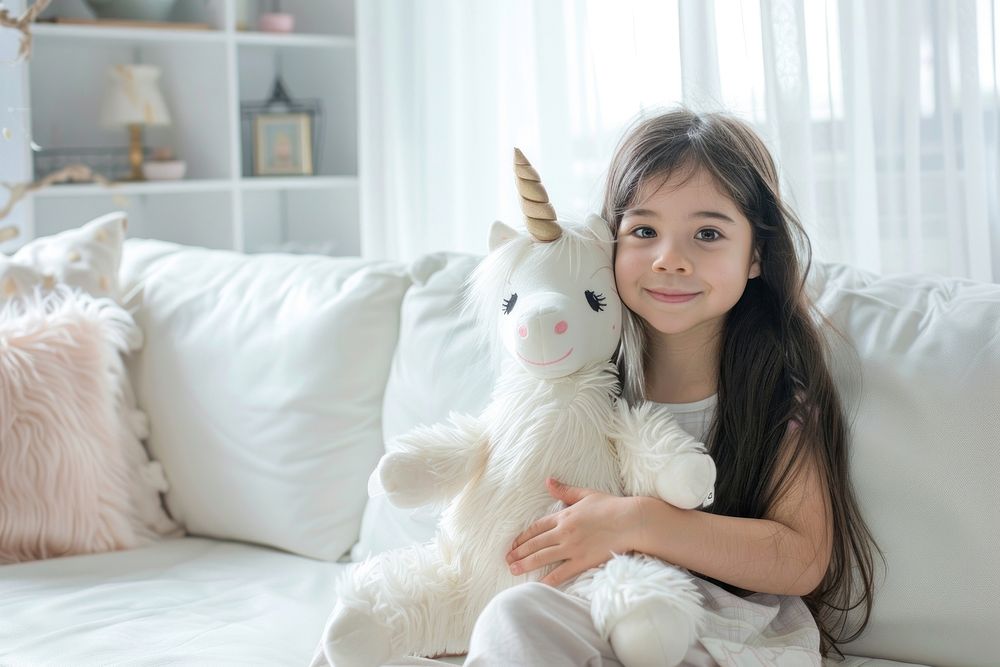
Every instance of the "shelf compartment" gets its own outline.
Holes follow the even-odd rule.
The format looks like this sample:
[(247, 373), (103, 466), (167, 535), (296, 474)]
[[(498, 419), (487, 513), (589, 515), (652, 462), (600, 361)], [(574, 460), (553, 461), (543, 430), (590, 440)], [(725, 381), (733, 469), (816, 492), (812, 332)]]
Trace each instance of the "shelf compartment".
[(34, 204), (36, 221), (35, 236), (46, 236), (77, 227), (98, 216), (116, 210), (124, 210), (128, 215), (129, 224), (127, 233), (129, 237), (156, 238), (177, 243), (223, 249), (234, 247), (233, 226), (224, 222), (232, 219), (232, 199), (229, 192), (178, 192), (153, 196), (142, 193), (116, 193), (106, 189), (102, 194), (87, 194), (79, 196), (36, 197)]
[(326, 254), (340, 256), (356, 256), (360, 254), (360, 243), (358, 225), (358, 194), (356, 188), (335, 188), (322, 189), (272, 190), (245, 190), (242, 195), (244, 250), (249, 253), (272, 252), (289, 252), (307, 254)]
[[(279, 70), (286, 89), (292, 98), (319, 99), (323, 112), (322, 129), (317, 154), (313, 156), (314, 165), (318, 164), (315, 176), (357, 176), (357, 112), (356, 57), (354, 50), (316, 50), (253, 44), (238, 46), (238, 93), (241, 103), (264, 101), (270, 96), (275, 78)], [(243, 177), (251, 177), (250, 162), (243, 156)]]
[[(71, 20), (100, 21), (88, 7), (80, 0), (55, 0), (41, 14), (33, 29), (35, 35), (52, 31), (56, 34), (62, 34), (63, 29), (82, 30), (81, 34), (89, 38), (105, 38), (116, 39), (121, 38), (118, 31), (131, 32), (134, 36), (125, 36), (126, 40), (135, 38), (155, 40), (168, 38), (156, 33), (166, 33), (170, 35), (169, 39), (183, 39), (182, 33), (201, 33), (202, 37), (197, 39), (206, 38), (205, 33), (212, 32), (216, 33), (216, 40), (225, 27), (226, 4), (232, 0), (201, 0), (195, 3), (187, 0), (177, 2), (171, 11), (165, 22), (156, 22), (155, 26), (125, 27), (110, 25), (88, 25), (52, 23), (44, 22), (57, 17)], [(193, 30), (183, 25), (192, 23), (208, 24), (209, 30)], [(179, 28), (160, 27), (166, 23), (179, 23)]]
[[(115, 64), (139, 62), (155, 65), (161, 69), (160, 88), (171, 116), (171, 125), (143, 128), (143, 146), (170, 146), (179, 158), (187, 162), (187, 176), (192, 179), (232, 178), (230, 158), (232, 120), (222, 91), (227, 89), (227, 56), (225, 43), (195, 42), (179, 47), (171, 42), (115, 40), (99, 42), (74, 36), (51, 40), (35, 50), (29, 68), (33, 140), (44, 148), (122, 147), (128, 144), (127, 128), (105, 128), (100, 123), (100, 111), (109, 69)], [(73, 100), (72, 111), (67, 113), (66, 100)]]
[[(353, 37), (355, 33), (355, 18), (354, 3), (334, 2), (318, 2), (314, 0), (280, 0), (280, 11), (292, 14), (295, 19), (295, 31), (292, 35), (340, 35)], [(261, 13), (272, 11), (272, 2), (268, 0), (235, 0), (234, 8), (236, 19), (236, 31), (251, 31), (256, 30)]]

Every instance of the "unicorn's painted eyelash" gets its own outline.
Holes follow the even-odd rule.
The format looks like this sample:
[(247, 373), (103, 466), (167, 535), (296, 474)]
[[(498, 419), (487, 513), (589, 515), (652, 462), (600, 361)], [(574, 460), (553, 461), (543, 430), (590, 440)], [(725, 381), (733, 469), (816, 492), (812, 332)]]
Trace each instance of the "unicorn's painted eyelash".
[(599, 312), (603, 311), (606, 305), (606, 300), (603, 294), (597, 294), (592, 291), (588, 290), (584, 292), (589, 305), (595, 312)]
[(515, 306), (517, 299), (517, 293), (513, 293), (509, 298), (503, 300), (502, 304), (502, 308), (505, 315), (510, 314), (513, 310)]

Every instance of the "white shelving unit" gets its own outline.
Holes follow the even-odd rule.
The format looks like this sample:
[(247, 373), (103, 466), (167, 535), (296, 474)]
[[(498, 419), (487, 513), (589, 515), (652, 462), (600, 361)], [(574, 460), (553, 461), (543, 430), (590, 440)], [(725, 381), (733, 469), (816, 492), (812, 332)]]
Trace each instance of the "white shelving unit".
[[(272, 4), (252, 0), (181, 0), (174, 9), (173, 20), (208, 23), (209, 30), (36, 23), (27, 79), (32, 140), (43, 148), (126, 147), (127, 131), (100, 126), (99, 111), (109, 66), (141, 62), (161, 68), (160, 85), (172, 118), (171, 126), (144, 128), (144, 146), (169, 146), (188, 166), (183, 181), (122, 182), (110, 189), (96, 184), (55, 185), (31, 195), (26, 236), (43, 236), (77, 226), (98, 215), (119, 208), (129, 213), (131, 235), (248, 252), (281, 251), (357, 255), (360, 249), (357, 149), (357, 79), (354, 0), (282, 0), (281, 10), (296, 15), (296, 32), (288, 35), (247, 31)], [(292, 98), (318, 99), (322, 106), (322, 127), (313, 176), (257, 177), (244, 173), (240, 104), (267, 100), (278, 73)], [(55, 0), (41, 17), (91, 17), (82, 0)]]

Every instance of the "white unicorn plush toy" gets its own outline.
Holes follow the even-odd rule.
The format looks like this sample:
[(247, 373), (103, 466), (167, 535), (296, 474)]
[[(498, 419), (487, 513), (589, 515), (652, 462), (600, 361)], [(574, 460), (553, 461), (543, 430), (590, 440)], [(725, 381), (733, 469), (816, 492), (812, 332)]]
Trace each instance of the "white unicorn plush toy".
[[(656, 496), (687, 510), (711, 503), (716, 470), (703, 445), (684, 432), (665, 408), (649, 403), (633, 408), (617, 398), (620, 383), (612, 358), (622, 334), (622, 306), (617, 296), (612, 265), (612, 237), (608, 224), (590, 215), (583, 226), (558, 222), (537, 173), (515, 148), (515, 170), (528, 230), (523, 234), (497, 221), (490, 230), (490, 252), (470, 278), (470, 304), (510, 355), (494, 386), (490, 403), (480, 416), (451, 415), (448, 422), (417, 428), (399, 438), (372, 475), (372, 487), (383, 489), (395, 506), (407, 508), (448, 501), (432, 541), (377, 555), (355, 566), (341, 582), (337, 604), (328, 622), (313, 664), (340, 667), (372, 667), (406, 655), (429, 656), (466, 653), (474, 621), (492, 597), (508, 587), (542, 578), (552, 567), (518, 576), (511, 575), (504, 558), (514, 538), (535, 521), (566, 506), (550, 497), (545, 482), (547, 477), (611, 494)], [(626, 666), (678, 664), (696, 638), (702, 613), (701, 600), (689, 573), (653, 557), (622, 554), (566, 583), (562, 589), (590, 600), (594, 623)]]

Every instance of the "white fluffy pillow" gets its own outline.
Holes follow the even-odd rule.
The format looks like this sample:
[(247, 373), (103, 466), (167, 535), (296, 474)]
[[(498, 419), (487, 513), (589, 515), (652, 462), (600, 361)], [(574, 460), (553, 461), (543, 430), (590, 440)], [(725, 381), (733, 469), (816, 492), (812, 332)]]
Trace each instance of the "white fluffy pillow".
[(0, 309), (0, 564), (68, 555), (131, 548), (150, 541), (130, 502), (130, 462), (119, 433), (122, 421), (119, 412), (126, 375), (122, 355), (137, 345), (142, 336), (129, 315), (108, 298), (97, 299), (61, 285), (43, 297), (40, 289), (32, 295), (9, 302)]
[(150, 450), (163, 464), (171, 484), (166, 505), (192, 534), (260, 543), (319, 559), (336, 560), (356, 541), (366, 494), (366, 482), (382, 451), (380, 407), (398, 330), (399, 305), (410, 282), (402, 265), (345, 258), (280, 255), (243, 255), (146, 240), (128, 241), (121, 274), (125, 288), (143, 287), (143, 306), (135, 313), (147, 340), (132, 369), (137, 394), (151, 421)]
[[(463, 283), (481, 258), (472, 255), (437, 253), (418, 259), (410, 268), (414, 284), (407, 293), (402, 304), (399, 343), (394, 354), (383, 405), (383, 425), (386, 447), (391, 448), (393, 438), (420, 424), (432, 424), (445, 419), (451, 411), (477, 415), (487, 404), (494, 379), (483, 338), (471, 315), (461, 311)], [(365, 509), (359, 542), (352, 549), (352, 560), (360, 560), (369, 555), (427, 540), (433, 537), (441, 507), (423, 507), (409, 510), (393, 507), (382, 494), (369, 499)]]
[[(37, 289), (47, 292), (59, 286), (77, 288), (94, 297), (109, 297), (120, 302), (118, 274), (127, 223), (126, 213), (118, 211), (101, 216), (80, 227), (51, 236), (36, 239), (23, 246), (11, 257), (0, 255), (0, 303), (27, 298)], [(150, 460), (142, 442), (147, 434), (147, 422), (144, 414), (137, 409), (132, 387), (127, 375), (122, 375), (116, 388), (118, 424), (115, 433), (118, 446), (128, 459), (126, 482), (135, 524), (133, 528), (136, 534), (145, 538), (178, 535), (181, 531), (164, 510), (161, 495), (168, 487), (159, 463)], [(131, 339), (135, 347), (141, 346), (142, 337), (140, 331)]]

